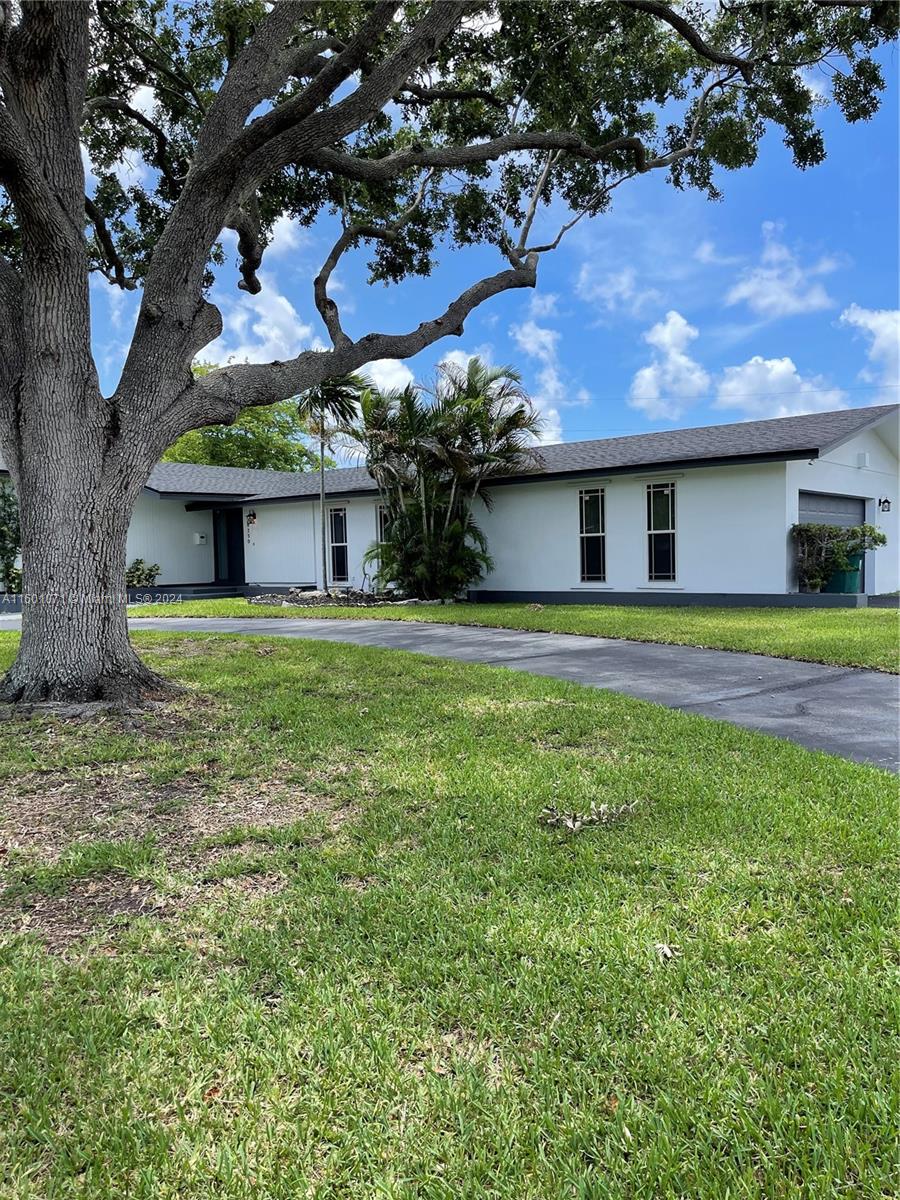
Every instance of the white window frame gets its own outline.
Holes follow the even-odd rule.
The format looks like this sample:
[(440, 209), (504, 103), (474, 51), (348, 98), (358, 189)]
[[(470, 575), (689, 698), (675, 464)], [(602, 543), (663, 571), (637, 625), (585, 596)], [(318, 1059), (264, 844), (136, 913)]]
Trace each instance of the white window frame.
[[(579, 577), (581, 583), (605, 583), (607, 578), (606, 541), (605, 512), (605, 488), (601, 487), (579, 488)], [(601, 547), (602, 575), (590, 576), (586, 575), (584, 549), (585, 541), (590, 538), (599, 539)], [(596, 495), (599, 499), (600, 515), (600, 531), (592, 533), (585, 532), (585, 499)]]
[[(328, 529), (329, 563), (331, 583), (348, 583), (350, 575), (349, 570), (349, 548), (347, 510), (346, 506), (329, 506), (328, 511)], [(344, 547), (347, 569), (347, 573), (343, 577), (335, 574), (335, 558), (334, 554), (335, 548)], [(333, 516), (339, 513), (343, 515), (344, 541), (340, 542), (334, 540)]]
[(382, 503), (376, 504), (376, 543), (380, 546), (386, 542), (386, 530), (388, 514), (388, 506)]
[[(668, 481), (649, 482), (645, 485), (646, 489), (646, 544), (647, 580), (651, 583), (675, 583), (677, 579), (677, 530), (676, 483), (673, 479)], [(672, 549), (671, 560), (671, 574), (661, 576), (654, 571), (654, 561), (653, 542), (654, 536), (662, 534), (670, 536)], [(653, 495), (660, 492), (667, 492), (670, 497), (669, 511), (670, 515), (668, 528), (654, 528), (653, 523)]]

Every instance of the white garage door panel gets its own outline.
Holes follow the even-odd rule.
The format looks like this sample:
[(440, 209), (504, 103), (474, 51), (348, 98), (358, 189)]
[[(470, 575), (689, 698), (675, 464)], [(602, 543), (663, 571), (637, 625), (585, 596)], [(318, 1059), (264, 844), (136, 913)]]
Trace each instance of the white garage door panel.
[(801, 523), (810, 523), (827, 524), (847, 528), (865, 523), (865, 499), (821, 493), (800, 491), (799, 496), (799, 519)]

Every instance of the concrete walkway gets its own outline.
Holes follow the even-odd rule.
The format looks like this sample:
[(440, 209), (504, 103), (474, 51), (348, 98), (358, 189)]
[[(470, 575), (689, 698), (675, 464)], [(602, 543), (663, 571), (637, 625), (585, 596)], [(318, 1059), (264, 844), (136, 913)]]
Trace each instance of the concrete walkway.
[[(130, 621), (132, 629), (262, 635), (323, 640), (406, 650), (525, 671), (619, 692), (684, 711), (724, 720), (750, 729), (786, 738), (802, 745), (896, 771), (900, 770), (898, 677), (868, 670), (833, 667), (742, 653), (571, 635), (422, 623), (360, 620), (255, 618), (141, 618)], [(0, 628), (16, 628), (19, 618), (0, 618)]]

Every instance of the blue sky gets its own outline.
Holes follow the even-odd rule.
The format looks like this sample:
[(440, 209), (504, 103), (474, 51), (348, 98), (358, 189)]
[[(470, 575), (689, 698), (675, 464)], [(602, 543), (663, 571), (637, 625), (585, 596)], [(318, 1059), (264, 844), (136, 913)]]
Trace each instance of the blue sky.
[[(468, 319), (463, 338), (448, 338), (411, 361), (375, 364), (371, 372), (382, 387), (430, 377), (442, 356), (463, 359), (473, 353), (518, 369), (545, 418), (545, 441), (571, 440), (888, 402), (898, 398), (898, 77), (896, 53), (885, 59), (889, 85), (880, 113), (870, 122), (847, 127), (833, 108), (821, 113), (829, 157), (819, 168), (798, 172), (775, 132), (766, 136), (756, 167), (718, 177), (725, 200), (713, 204), (697, 192), (677, 192), (660, 174), (634, 179), (617, 190), (612, 212), (576, 226), (555, 253), (543, 257), (536, 292), (514, 292), (491, 300)], [(263, 263), (263, 293), (253, 298), (237, 290), (232, 241), (212, 295), (224, 314), (225, 332), (201, 357), (218, 362), (284, 360), (325, 337), (312, 302), (311, 281), (334, 236), (330, 222), (303, 231), (282, 220)], [(456, 291), (505, 265), (494, 250), (444, 251), (434, 276), (389, 287), (366, 285), (364, 254), (345, 257), (335, 277), (347, 331), (355, 337), (373, 329), (399, 332), (440, 311)], [(134, 318), (137, 297), (116, 292), (98, 278), (93, 285), (95, 350), (104, 390), (114, 387)], [(547, 232), (554, 234), (565, 215), (558, 209), (541, 215)], [(141, 164), (124, 164), (123, 172), (141, 173)]]

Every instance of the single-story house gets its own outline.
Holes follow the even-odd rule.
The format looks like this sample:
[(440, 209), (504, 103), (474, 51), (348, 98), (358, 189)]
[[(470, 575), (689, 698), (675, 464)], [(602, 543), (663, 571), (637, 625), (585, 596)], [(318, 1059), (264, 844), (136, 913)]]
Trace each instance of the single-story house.
[[(537, 467), (490, 482), (491, 507), (476, 514), (496, 565), (473, 590), (472, 599), (581, 603), (630, 601), (644, 603), (794, 603), (798, 588), (789, 528), (797, 521), (813, 521), (847, 526), (870, 522), (887, 533), (888, 546), (865, 556), (861, 593), (882, 594), (900, 589), (898, 546), (898, 404), (544, 446)], [(140, 558), (160, 564), (159, 586), (169, 593), (183, 588), (276, 589), (292, 585), (320, 586), (319, 475), (162, 463), (155, 467), (135, 510), (129, 534), (128, 559)], [(329, 586), (372, 587), (362, 556), (377, 538), (382, 516), (377, 490), (365, 467), (329, 469), (326, 477)]]

